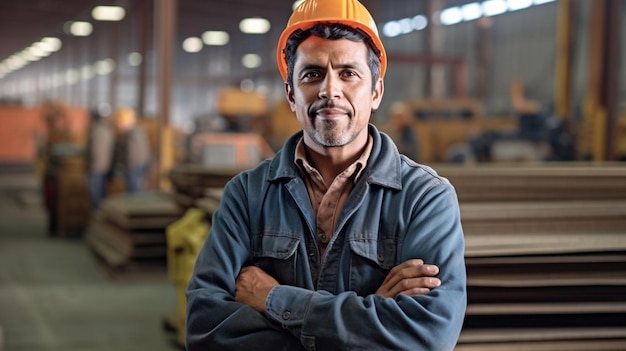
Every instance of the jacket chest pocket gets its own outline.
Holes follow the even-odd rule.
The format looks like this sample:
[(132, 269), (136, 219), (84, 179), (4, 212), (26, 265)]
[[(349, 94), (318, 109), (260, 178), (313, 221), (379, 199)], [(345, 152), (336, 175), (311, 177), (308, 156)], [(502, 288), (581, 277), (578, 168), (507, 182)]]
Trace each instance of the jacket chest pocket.
[(398, 264), (397, 259), (397, 237), (393, 236), (387, 237), (383, 236), (379, 237), (361, 237), (350, 240), (351, 259), (350, 266), (350, 290), (354, 291), (360, 296), (365, 296), (375, 293), (380, 286), (391, 269)]
[(253, 253), (254, 265), (262, 269), (273, 277), (281, 284), (295, 286), (297, 281), (296, 276), (296, 266), (298, 255), (298, 248), (300, 241), (300, 236), (295, 233), (259, 233), (253, 237)]

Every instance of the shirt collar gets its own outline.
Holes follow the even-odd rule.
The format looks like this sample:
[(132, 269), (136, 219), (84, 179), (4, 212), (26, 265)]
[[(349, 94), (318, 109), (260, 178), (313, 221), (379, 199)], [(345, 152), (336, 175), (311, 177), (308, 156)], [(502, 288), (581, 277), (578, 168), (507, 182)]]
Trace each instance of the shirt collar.
[[(373, 139), (371, 135), (372, 134), (368, 134), (368, 139), (365, 147), (362, 153), (356, 161), (347, 168), (354, 168), (354, 182), (356, 183), (359, 178), (362, 174), (364, 169), (371, 154), (373, 146)], [(306, 154), (305, 145), (303, 139), (305, 138), (301, 138), (298, 142), (296, 146), (294, 161), (301, 171), (310, 174), (315, 168), (308, 162)]]

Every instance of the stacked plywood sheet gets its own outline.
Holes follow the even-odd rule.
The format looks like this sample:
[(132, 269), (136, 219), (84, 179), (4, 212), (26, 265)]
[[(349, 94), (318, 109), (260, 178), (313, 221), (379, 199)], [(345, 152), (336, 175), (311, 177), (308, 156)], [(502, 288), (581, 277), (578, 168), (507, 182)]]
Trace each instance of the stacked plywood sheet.
[(166, 267), (166, 242), (165, 231), (167, 226), (181, 217), (184, 210), (176, 203), (172, 194), (164, 192), (145, 192), (132, 194), (122, 194), (106, 199), (91, 220), (85, 236), (87, 242), (97, 255), (102, 258), (107, 265), (113, 268), (120, 268), (147, 263)]
[(579, 164), (551, 165), (492, 165), (469, 167), (446, 166), (434, 167), (443, 175), (449, 178), (457, 189), (466, 239), (466, 259), (468, 275), (468, 307), (464, 329), (457, 350), (626, 350), (626, 165), (616, 164), (592, 165)]
[(474, 166), (469, 166), (442, 164), (433, 166), (440, 174), (448, 178), (455, 186), (461, 202), (525, 201), (568, 200), (589, 200), (626, 199), (626, 165), (621, 163), (548, 163), (546, 164), (513, 164), (509, 165), (495, 164), (481, 164)]
[(228, 181), (242, 170), (241, 168), (219, 168), (196, 164), (181, 164), (174, 167), (170, 172), (169, 177), (174, 188), (176, 201), (182, 206), (186, 208), (198, 206), (197, 201), (202, 200), (207, 197), (206, 190), (223, 188)]

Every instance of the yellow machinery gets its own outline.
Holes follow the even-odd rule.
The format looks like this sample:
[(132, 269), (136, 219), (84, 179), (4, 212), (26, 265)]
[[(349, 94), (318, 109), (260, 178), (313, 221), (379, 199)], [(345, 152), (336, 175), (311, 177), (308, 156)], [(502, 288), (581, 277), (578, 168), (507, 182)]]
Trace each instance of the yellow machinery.
[(224, 88), (219, 91), (217, 98), (217, 111), (223, 116), (230, 118), (248, 117), (252, 119), (260, 119), (266, 115), (268, 110), (268, 103), (266, 95), (251, 91), (246, 91), (236, 88)]
[(482, 106), (478, 101), (471, 99), (412, 99), (407, 102), (410, 114), (413, 118), (413, 128), (419, 145), (420, 163), (445, 162), (447, 159), (447, 152), (452, 146), (466, 143), (471, 136), (483, 131), (481, 123), (483, 115)]
[(176, 321), (177, 325), (176, 329), (178, 342), (184, 346), (186, 311), (186, 298), (185, 293), (186, 287), (191, 277), (196, 259), (203, 244), (209, 232), (210, 226), (206, 220), (205, 212), (197, 208), (190, 208), (181, 219), (171, 224), (166, 228), (167, 250), (167, 266), (169, 279), (174, 282), (177, 288), (178, 304), (178, 311)]
[(285, 99), (276, 102), (272, 112), (270, 123), (268, 130), (267, 140), (274, 150), (278, 150), (289, 137), (296, 132), (302, 129), (302, 128), (296, 117), (294, 112), (291, 111), (289, 104)]

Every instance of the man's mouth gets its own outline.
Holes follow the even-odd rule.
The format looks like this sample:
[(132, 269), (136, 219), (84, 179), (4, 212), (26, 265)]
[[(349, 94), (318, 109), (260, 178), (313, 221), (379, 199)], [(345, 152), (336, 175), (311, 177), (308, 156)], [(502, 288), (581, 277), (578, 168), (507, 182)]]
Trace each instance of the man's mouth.
[(347, 112), (341, 109), (335, 108), (324, 108), (317, 110), (317, 111), (315, 115), (319, 118), (324, 119), (336, 119), (345, 117), (349, 116)]

